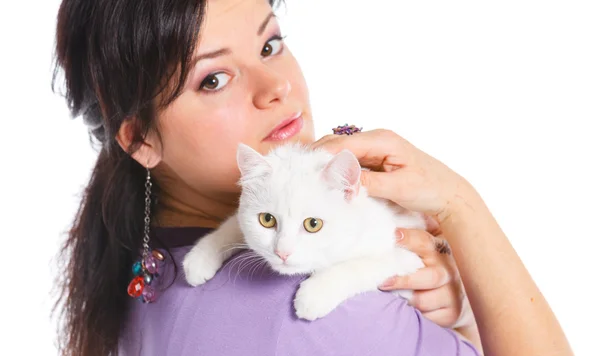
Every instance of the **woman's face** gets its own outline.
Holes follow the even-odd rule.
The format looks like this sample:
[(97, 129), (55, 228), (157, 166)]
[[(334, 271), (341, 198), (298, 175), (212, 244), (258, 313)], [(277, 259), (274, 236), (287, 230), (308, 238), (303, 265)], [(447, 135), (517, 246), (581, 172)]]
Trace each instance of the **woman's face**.
[(313, 125), (307, 88), (302, 72), (294, 57), (282, 41), (280, 29), (267, 0), (209, 0), (191, 71), (183, 93), (164, 111), (160, 114), (158, 126), (161, 138), (160, 163), (156, 172), (163, 188), (169, 189), (169, 184), (183, 184), (204, 197), (219, 198), (238, 192), (236, 184), (239, 174), (236, 162), (237, 143), (244, 143), (265, 154), (271, 147), (290, 141), (308, 143), (314, 140)]

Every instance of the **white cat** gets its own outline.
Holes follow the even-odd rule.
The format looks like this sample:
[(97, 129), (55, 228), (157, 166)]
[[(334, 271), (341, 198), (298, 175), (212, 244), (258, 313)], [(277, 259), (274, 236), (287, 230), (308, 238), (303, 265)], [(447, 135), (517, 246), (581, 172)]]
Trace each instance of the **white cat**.
[[(297, 317), (312, 320), (325, 316), (345, 300), (359, 293), (376, 290), (388, 277), (413, 273), (425, 265), (416, 254), (396, 245), (395, 232), (396, 227), (424, 229), (426, 224), (421, 216), (404, 211), (385, 202), (368, 196), (365, 188), (360, 185), (361, 166), (351, 151), (344, 150), (336, 155), (293, 144), (278, 147), (264, 157), (246, 145), (238, 146), (237, 161), (241, 174), (240, 184), (242, 188), (238, 212), (212, 233), (199, 240), (184, 259), (183, 264), (186, 279), (190, 285), (197, 286), (212, 278), (225, 261), (235, 252), (232, 246), (238, 246), (242, 243), (266, 260), (273, 270), (285, 275), (310, 274), (301, 284), (294, 301)], [(407, 290), (394, 292), (409, 299), (412, 291)]]

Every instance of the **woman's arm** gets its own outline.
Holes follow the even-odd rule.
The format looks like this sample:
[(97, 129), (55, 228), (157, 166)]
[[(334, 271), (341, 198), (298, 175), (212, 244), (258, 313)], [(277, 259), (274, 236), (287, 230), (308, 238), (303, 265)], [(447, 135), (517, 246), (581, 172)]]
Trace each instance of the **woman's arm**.
[[(446, 239), (450, 244), (478, 325), (485, 355), (571, 355), (572, 351), (564, 334), (552, 311), (494, 218), (481, 198), (466, 180), (432, 157), (426, 154), (392, 132), (384, 130), (377, 130), (350, 136), (328, 136), (316, 143), (314, 148), (325, 148), (333, 152), (350, 149), (364, 166), (372, 169), (362, 173), (361, 180), (370, 195), (391, 200), (408, 209), (422, 212), (434, 217), (438, 221)], [(406, 238), (417, 232), (408, 230)]]
[(454, 199), (439, 223), (450, 245), (457, 246), (453, 250), (475, 317), (480, 328), (481, 337), (485, 353), (497, 355), (567, 355), (572, 354), (569, 344), (554, 314), (507, 238), (481, 198), (466, 184), (460, 198)]

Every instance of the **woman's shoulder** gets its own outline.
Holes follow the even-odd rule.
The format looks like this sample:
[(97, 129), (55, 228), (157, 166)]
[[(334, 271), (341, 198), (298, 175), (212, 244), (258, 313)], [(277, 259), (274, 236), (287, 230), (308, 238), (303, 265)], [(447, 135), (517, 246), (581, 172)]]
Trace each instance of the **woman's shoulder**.
[[(380, 355), (421, 355), (426, 350), (432, 354), (441, 355), (457, 355), (457, 349), (468, 346), (460, 342), (452, 331), (441, 328), (424, 318), (404, 300), (388, 293), (370, 292), (352, 298), (341, 305), (326, 317), (313, 322), (298, 319), (294, 314), (293, 300), (298, 287), (304, 276), (279, 276), (264, 263), (246, 252), (231, 258), (209, 282), (193, 288), (186, 283), (181, 267), (174, 281), (152, 304), (133, 303), (132, 313), (121, 341), (123, 354), (159, 355), (259, 355), (263, 356), (350, 355), (364, 355), (372, 353)], [(176, 263), (182, 260), (185, 249), (177, 249), (172, 253)], [(165, 271), (164, 280), (168, 279), (169, 271)]]
[(120, 350), (124, 355), (222, 355), (274, 355), (274, 346), (283, 319), (289, 317), (289, 298), (293, 296), (295, 289), (304, 277), (299, 276), (289, 277), (279, 276), (266, 265), (247, 253), (238, 254), (228, 261), (209, 282), (193, 288), (185, 280), (181, 263), (188, 247), (171, 249), (170, 253), (165, 253), (166, 263), (160, 277), (160, 290), (154, 303), (146, 304), (131, 300), (131, 311), (121, 337)]
[(276, 355), (300, 356), (311, 355), (364, 355), (415, 356), (434, 355), (439, 356), (478, 355), (475, 347), (459, 338), (455, 332), (441, 327), (422, 316), (420, 312), (408, 304), (406, 300), (389, 293), (375, 291), (357, 295), (340, 305), (324, 318), (309, 322), (293, 317), (283, 318), (279, 334)]

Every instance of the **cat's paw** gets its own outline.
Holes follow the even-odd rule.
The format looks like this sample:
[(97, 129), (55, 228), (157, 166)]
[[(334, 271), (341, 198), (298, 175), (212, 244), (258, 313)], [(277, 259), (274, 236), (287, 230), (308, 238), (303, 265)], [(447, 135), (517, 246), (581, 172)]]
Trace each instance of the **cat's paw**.
[(311, 321), (324, 317), (336, 308), (343, 300), (337, 292), (335, 286), (323, 279), (316, 278), (313, 276), (302, 282), (295, 296), (294, 305), (297, 317)]
[(220, 253), (217, 252), (207, 246), (198, 245), (193, 248), (185, 257), (182, 263), (186, 280), (191, 286), (197, 286), (203, 284), (209, 280), (212, 279), (223, 263), (223, 259)]

